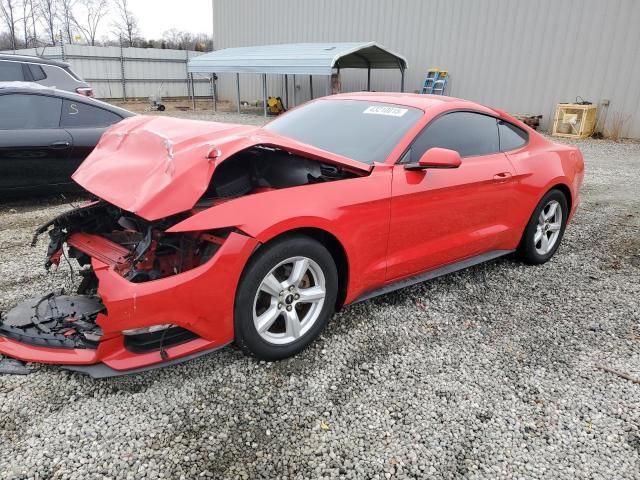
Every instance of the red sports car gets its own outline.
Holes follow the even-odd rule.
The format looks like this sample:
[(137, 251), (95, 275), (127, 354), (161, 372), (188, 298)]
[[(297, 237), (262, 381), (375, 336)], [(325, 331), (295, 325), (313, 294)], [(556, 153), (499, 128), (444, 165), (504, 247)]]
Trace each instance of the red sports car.
[(111, 127), (72, 178), (98, 199), (59, 216), (36, 231), (50, 235), (46, 266), (55, 265), (65, 253), (77, 261), (82, 279), (77, 293), (54, 292), (20, 303), (0, 320), (0, 353), (26, 361), (62, 364), (97, 377), (134, 372), (183, 361), (236, 342), (244, 351), (266, 361), (281, 359), (300, 352), (319, 335), (337, 308), (514, 252), (530, 265), (548, 262), (560, 245), (566, 225), (577, 208), (584, 169), (583, 157), (577, 147), (553, 143), (502, 111), (457, 99), (438, 96), (384, 93), (359, 93), (321, 98), (290, 111), (263, 127), (192, 121), (162, 117), (133, 117)]

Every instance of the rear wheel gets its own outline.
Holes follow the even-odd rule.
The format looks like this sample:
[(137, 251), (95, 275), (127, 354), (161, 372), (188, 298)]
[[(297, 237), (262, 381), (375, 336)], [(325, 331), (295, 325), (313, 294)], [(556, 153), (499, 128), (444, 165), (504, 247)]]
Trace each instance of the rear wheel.
[(541, 264), (547, 262), (555, 253), (558, 249), (564, 233), (568, 216), (568, 206), (566, 197), (561, 191), (553, 189), (544, 196), (535, 209), (524, 232), (518, 251), (519, 256), (526, 262), (530, 264)]
[(240, 282), (236, 298), (235, 313), (235, 341), (242, 349), (258, 358), (266, 360), (279, 360), (298, 353), (313, 341), (325, 327), (335, 307), (338, 285), (337, 269), (331, 255), (321, 243), (307, 237), (301, 236), (281, 239), (264, 247), (249, 263)]

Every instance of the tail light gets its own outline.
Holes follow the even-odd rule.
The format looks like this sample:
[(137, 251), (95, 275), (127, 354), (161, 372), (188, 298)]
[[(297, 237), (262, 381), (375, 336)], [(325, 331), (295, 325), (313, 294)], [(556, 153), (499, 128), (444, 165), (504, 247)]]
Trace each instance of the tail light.
[(94, 93), (92, 88), (88, 87), (80, 87), (76, 89), (76, 92), (81, 95), (83, 95), (89, 97), (94, 97)]

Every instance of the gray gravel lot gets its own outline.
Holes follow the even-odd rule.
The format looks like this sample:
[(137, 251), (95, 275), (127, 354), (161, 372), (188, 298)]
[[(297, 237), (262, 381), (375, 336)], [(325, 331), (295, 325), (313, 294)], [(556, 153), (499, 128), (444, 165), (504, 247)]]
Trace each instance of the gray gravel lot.
[[(297, 357), (277, 363), (259, 363), (230, 348), (186, 364), (141, 375), (99, 381), (46, 366), (36, 366), (29, 377), (0, 376), (0, 476), (4, 478), (308, 478), (331, 477), (366, 478), (500, 478), (607, 479), (640, 478), (640, 385), (593, 367), (600, 363), (640, 378), (640, 143), (589, 140), (579, 142), (588, 163), (582, 204), (555, 259), (541, 267), (529, 267), (507, 258), (343, 309), (317, 343)], [(44, 241), (34, 249), (27, 247), (34, 228), (70, 205), (52, 200), (0, 205), (0, 310), (32, 294), (71, 282), (67, 267), (47, 277), (43, 269)], [(225, 121), (262, 122), (262, 118), (229, 114), (216, 117)]]

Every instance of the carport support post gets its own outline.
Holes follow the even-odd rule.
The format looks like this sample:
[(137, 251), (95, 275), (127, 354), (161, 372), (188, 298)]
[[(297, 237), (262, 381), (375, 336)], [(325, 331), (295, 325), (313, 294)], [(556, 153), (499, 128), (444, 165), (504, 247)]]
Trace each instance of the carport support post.
[(403, 68), (401, 68), (401, 84), (400, 91), (403, 92), (404, 92), (405, 88), (405, 69)]
[(367, 91), (371, 92), (371, 67), (369, 66), (367, 70)]
[(285, 97), (286, 108), (288, 109), (289, 107), (289, 97), (288, 78), (288, 74), (285, 74), (284, 77)]
[(267, 89), (266, 74), (262, 74), (263, 86), (263, 111), (264, 117), (267, 117)]
[(216, 82), (214, 78), (214, 74), (211, 74), (210, 80), (211, 84), (211, 89), (212, 97), (214, 108), (214, 112), (217, 112), (217, 99)]
[(240, 86), (239, 73), (236, 73), (236, 77), (237, 97), (237, 113), (241, 113), (241, 109), (240, 90)]
[(296, 76), (297, 75), (293, 74), (293, 106), (296, 106), (297, 104), (296, 78)]
[(192, 100), (193, 109), (195, 112), (196, 108), (195, 89), (193, 74), (194, 73), (190, 73), (190, 84), (191, 88)]
[(312, 75), (309, 75), (310, 91), (310, 99), (312, 100), (314, 98), (313, 95), (313, 80)]

